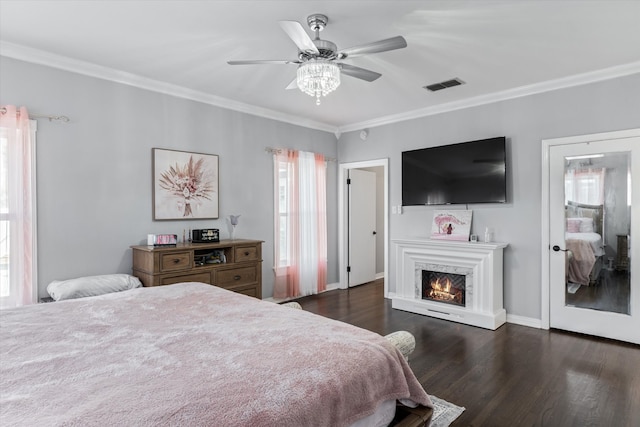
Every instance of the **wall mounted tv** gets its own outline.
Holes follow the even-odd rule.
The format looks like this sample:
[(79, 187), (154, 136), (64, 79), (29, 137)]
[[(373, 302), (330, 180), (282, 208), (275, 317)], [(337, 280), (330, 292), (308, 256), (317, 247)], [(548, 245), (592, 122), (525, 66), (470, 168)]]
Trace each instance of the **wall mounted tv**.
[(491, 203), (506, 203), (506, 167), (505, 136), (487, 139), (442, 146), (406, 151), (402, 153), (402, 202), (403, 206), (418, 205), (433, 205)]

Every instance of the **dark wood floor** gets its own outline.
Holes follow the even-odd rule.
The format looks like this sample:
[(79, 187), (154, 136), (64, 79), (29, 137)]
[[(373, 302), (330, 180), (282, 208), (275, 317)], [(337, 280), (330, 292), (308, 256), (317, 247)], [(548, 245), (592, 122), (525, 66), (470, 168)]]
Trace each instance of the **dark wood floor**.
[(298, 299), (305, 310), (355, 325), (384, 335), (397, 330), (407, 330), (416, 337), (417, 345), (409, 363), (427, 392), (467, 409), (451, 426), (538, 426), (551, 427), (577, 426), (640, 427), (640, 346), (557, 331), (547, 331), (506, 323), (496, 332), (392, 309), (390, 300), (383, 299), (383, 281), (378, 281), (347, 290), (336, 290)]
[(566, 292), (566, 304), (582, 308), (589, 308), (597, 310), (628, 314), (630, 310), (630, 276), (628, 271), (620, 271), (603, 269), (596, 284), (589, 286), (582, 286), (573, 294)]

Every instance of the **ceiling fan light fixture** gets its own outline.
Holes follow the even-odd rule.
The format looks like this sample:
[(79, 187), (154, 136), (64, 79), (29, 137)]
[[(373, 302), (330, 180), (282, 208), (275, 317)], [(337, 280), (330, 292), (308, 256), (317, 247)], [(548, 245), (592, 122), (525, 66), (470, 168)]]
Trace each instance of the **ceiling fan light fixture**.
[(312, 59), (300, 65), (297, 70), (297, 85), (300, 90), (308, 95), (316, 97), (316, 104), (320, 106), (320, 97), (325, 96), (334, 91), (340, 84), (340, 69), (338, 65), (329, 61), (321, 59)]

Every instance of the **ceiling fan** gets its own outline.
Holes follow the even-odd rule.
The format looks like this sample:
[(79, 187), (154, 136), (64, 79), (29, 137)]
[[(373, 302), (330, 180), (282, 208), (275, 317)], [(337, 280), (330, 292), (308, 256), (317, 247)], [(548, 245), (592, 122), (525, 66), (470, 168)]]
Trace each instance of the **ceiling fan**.
[(313, 14), (307, 17), (307, 23), (310, 29), (315, 32), (315, 38), (312, 40), (298, 21), (279, 21), (280, 26), (298, 47), (297, 60), (237, 60), (227, 61), (231, 65), (266, 64), (298, 64), (297, 77), (288, 85), (287, 89), (299, 88), (303, 92), (316, 97), (316, 104), (320, 105), (320, 95), (325, 96), (337, 88), (340, 84), (340, 75), (343, 74), (370, 82), (379, 78), (382, 74), (338, 61), (363, 55), (388, 51), (407, 47), (406, 41), (402, 36), (398, 36), (338, 51), (336, 44), (330, 41), (320, 39), (319, 34), (326, 26), (328, 22), (328, 16), (321, 14)]

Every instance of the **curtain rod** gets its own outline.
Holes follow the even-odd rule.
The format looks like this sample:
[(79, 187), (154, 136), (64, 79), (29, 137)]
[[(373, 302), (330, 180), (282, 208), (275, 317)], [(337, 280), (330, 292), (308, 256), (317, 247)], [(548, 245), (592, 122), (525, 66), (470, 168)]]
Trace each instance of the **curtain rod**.
[[(57, 116), (55, 115), (30, 114), (29, 117), (31, 119), (37, 119), (41, 118), (48, 119), (50, 122), (55, 120), (57, 121), (61, 121), (65, 123), (71, 122), (68, 116), (62, 115)], [(4, 106), (0, 108), (0, 113), (2, 114), (6, 114), (7, 110)]]
[[(265, 147), (265, 151), (274, 154), (279, 154), (284, 150), (280, 148), (279, 148)], [(325, 157), (325, 161), (332, 162), (336, 162), (337, 160), (338, 159), (327, 157)]]

